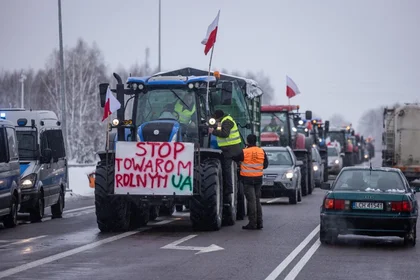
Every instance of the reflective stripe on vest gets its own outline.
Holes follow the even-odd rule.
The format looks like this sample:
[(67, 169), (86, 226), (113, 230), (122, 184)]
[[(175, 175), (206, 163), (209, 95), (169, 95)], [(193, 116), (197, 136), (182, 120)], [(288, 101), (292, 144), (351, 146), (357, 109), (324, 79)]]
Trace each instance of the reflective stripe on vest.
[(231, 128), (229, 136), (226, 138), (216, 137), (217, 141), (219, 147), (229, 146), (237, 144), (239, 144), (242, 142), (241, 139), (239, 131), (236, 123), (230, 115), (226, 116), (221, 120), (221, 123), (226, 120), (229, 120), (233, 122), (234, 126)]
[(243, 150), (244, 154), (244, 159), (242, 163), (241, 164), (241, 169), (240, 174), (241, 176), (250, 177), (258, 177), (263, 176), (264, 158), (264, 151), (262, 148), (256, 147), (251, 147)]
[(183, 110), (183, 104), (179, 101), (175, 104), (174, 111), (178, 113), (179, 117), (179, 121), (182, 123), (188, 123), (190, 120), (195, 111), (195, 103), (192, 109), (190, 110), (187, 109)]

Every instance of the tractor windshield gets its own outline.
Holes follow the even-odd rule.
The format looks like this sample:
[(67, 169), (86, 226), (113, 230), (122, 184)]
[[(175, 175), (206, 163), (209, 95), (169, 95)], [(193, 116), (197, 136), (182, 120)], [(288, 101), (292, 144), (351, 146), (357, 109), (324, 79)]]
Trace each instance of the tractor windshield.
[(169, 133), (172, 131), (172, 126), (174, 122), (178, 122), (181, 126), (182, 134), (190, 133), (194, 139), (187, 140), (185, 139), (182, 141), (195, 142), (198, 136), (196, 97), (193, 91), (189, 91), (185, 89), (174, 88), (174, 89), (166, 88), (164, 89), (154, 89), (150, 90), (145, 94), (138, 95), (137, 105), (135, 119), (137, 126), (153, 121), (150, 126), (155, 128), (157, 122), (162, 123), (158, 125), (165, 126), (164, 123), (171, 127)]
[(330, 141), (332, 142), (336, 141), (339, 142), (342, 147), (344, 146), (345, 140), (344, 133), (340, 131), (329, 131), (328, 133), (328, 137), (330, 137)]
[(260, 132), (275, 132), (281, 135), (288, 135), (289, 131), (288, 124), (287, 126), (288, 117), (287, 112), (275, 112), (277, 113), (271, 112), (265, 112), (261, 113), (261, 127), (262, 131)]

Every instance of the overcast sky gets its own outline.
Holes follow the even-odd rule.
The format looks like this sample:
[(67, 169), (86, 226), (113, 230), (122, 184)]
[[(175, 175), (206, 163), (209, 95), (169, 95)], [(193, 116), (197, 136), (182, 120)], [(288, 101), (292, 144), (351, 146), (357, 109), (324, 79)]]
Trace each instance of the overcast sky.
[[(213, 70), (219, 69), (264, 71), (270, 77), (277, 94), (278, 102), (288, 104), (285, 92), (287, 74), (295, 81), (302, 94), (290, 100), (305, 109), (310, 109), (326, 118), (337, 112), (342, 114), (356, 126), (363, 111), (373, 107), (400, 102), (417, 102), (420, 91), (420, 0), (258, 0), (177, 0), (162, 0), (162, 70), (169, 70), (187, 66), (204, 69), (208, 67), (209, 56), (205, 56), (201, 42), (209, 25), (221, 8), (219, 31), (213, 59)], [(158, 0), (62, 0), (64, 46), (73, 46), (80, 36), (89, 43), (96, 42), (102, 50), (108, 66), (113, 70), (118, 66), (129, 66), (137, 61), (142, 63), (145, 47), (151, 47), (151, 65), (158, 66)], [(38, 68), (43, 67), (53, 48), (58, 48), (58, 23), (57, 0), (0, 0), (0, 36), (1, 40), (0, 70), (31, 67)]]

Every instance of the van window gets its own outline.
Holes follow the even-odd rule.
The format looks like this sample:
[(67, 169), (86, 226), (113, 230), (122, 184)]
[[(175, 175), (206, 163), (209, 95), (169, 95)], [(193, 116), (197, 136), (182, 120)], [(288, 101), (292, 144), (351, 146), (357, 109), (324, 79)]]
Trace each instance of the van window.
[(35, 159), (37, 154), (37, 135), (36, 131), (30, 130), (17, 130), (16, 133), (18, 141), (18, 148), (19, 158), (22, 159)]
[(62, 131), (57, 129), (52, 129), (54, 130), (48, 130), (43, 133), (45, 135), (48, 145), (48, 149), (49, 147), (52, 151), (52, 157), (55, 158), (64, 158), (66, 155), (64, 146), (64, 142), (63, 138)]
[(0, 128), (0, 163), (4, 163), (7, 162), (7, 150), (6, 139), (5, 130), (4, 128)]
[(12, 128), (8, 127), (6, 128), (8, 143), (10, 160), (17, 160), (19, 159), (18, 150), (18, 145), (16, 137), (15, 130)]

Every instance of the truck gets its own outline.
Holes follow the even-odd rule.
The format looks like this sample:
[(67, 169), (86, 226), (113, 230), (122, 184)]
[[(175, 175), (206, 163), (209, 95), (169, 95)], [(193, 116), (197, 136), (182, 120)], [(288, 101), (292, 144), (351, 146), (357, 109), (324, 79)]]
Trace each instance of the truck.
[[(303, 166), (300, 166), (301, 170), (302, 178), (301, 182), (302, 186), (302, 197), (312, 193), (315, 186), (314, 176), (313, 176), (312, 153), (311, 151), (313, 142), (312, 137), (307, 137), (303, 134), (298, 132), (296, 126), (301, 119), (299, 111), (299, 105), (263, 105), (261, 108), (261, 146), (280, 146), (285, 147), (289, 146), (293, 151), (298, 160), (303, 162)], [(312, 112), (308, 110), (305, 113), (305, 119), (312, 119)]]
[(353, 145), (351, 139), (349, 137), (353, 135), (354, 135), (354, 130), (352, 130), (350, 125), (349, 125), (345, 127), (331, 127), (328, 132), (327, 135), (327, 143), (337, 141), (340, 145), (341, 149), (340, 154), (341, 157), (343, 157), (343, 167), (350, 166), (354, 166), (354, 164)]
[[(223, 155), (208, 132), (210, 127), (216, 125), (216, 120), (210, 116), (215, 110), (223, 108), (224, 112), (232, 115), (235, 119), (243, 142), (247, 134), (259, 131), (259, 121), (254, 119), (259, 113), (262, 92), (256, 83), (247, 82), (248, 91), (243, 91), (236, 79), (226, 79), (214, 71), (212, 75), (199, 76), (167, 75), (158, 74), (145, 77), (128, 77), (126, 87), (117, 73), (113, 74), (117, 82), (115, 89), (111, 89), (108, 83), (101, 83), (98, 88), (102, 107), (106, 107), (106, 92), (115, 92), (117, 100), (122, 104), (111, 124), (111, 130), (116, 131), (109, 134), (108, 148), (98, 152), (100, 160), (97, 164), (95, 174), (95, 208), (98, 228), (103, 232), (124, 231), (148, 224), (152, 207), (162, 207), (170, 208), (174, 205), (189, 205), (190, 219), (193, 229), (210, 231), (219, 230), (224, 225), (234, 225), (237, 218), (238, 184), (236, 164), (232, 164), (232, 175), (233, 193), (224, 193), (222, 165)], [(187, 106), (196, 108), (197, 113), (189, 124), (181, 123), (179, 115), (169, 118), (164, 115), (167, 105), (176, 102), (183, 103), (187, 97), (192, 97), (193, 103)], [(125, 95), (134, 100), (131, 112), (126, 112)], [(131, 119), (126, 120), (124, 115), (130, 115)]]
[(382, 136), (382, 159), (383, 157), (382, 166), (385, 167), (392, 167), (400, 169), (404, 174), (409, 182), (413, 181), (420, 178), (420, 150), (418, 146), (420, 142), (420, 105), (416, 103), (409, 103), (401, 106), (389, 108), (384, 108), (383, 115), (383, 126), (384, 130)]

